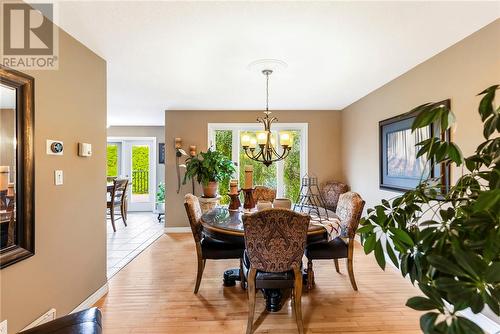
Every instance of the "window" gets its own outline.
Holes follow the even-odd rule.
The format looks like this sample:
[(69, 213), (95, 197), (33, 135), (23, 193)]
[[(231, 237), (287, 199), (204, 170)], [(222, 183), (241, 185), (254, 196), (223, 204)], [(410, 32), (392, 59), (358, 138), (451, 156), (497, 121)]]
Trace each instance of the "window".
[[(307, 173), (307, 123), (278, 123), (272, 125), (272, 130), (277, 142), (279, 142), (279, 132), (286, 131), (292, 134), (293, 138), (293, 143), (291, 151), (286, 159), (275, 163), (268, 167), (259, 162), (254, 161), (247, 157), (240, 144), (241, 136), (250, 133), (254, 133), (262, 130), (262, 126), (258, 123), (226, 123), (222, 124), (208, 123), (209, 146), (219, 151), (235, 162), (238, 175), (234, 175), (234, 178), (238, 178), (241, 186), (244, 180), (244, 165), (254, 165), (254, 184), (268, 186), (277, 189), (277, 197), (285, 197), (290, 199), (295, 202), (299, 195), (301, 181), (301, 177)], [(219, 185), (219, 192), (222, 197), (222, 203), (228, 203), (230, 199), (226, 196), (229, 186), (226, 182)]]
[(107, 176), (110, 177), (115, 177), (119, 176), (119, 152), (120, 148), (118, 143), (108, 143), (107, 146)]

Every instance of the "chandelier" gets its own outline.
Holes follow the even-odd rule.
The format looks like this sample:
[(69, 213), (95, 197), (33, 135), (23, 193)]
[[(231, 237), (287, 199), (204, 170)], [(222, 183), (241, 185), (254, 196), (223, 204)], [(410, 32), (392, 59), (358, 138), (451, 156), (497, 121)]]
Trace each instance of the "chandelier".
[(290, 133), (286, 132), (279, 132), (279, 143), (281, 147), (281, 152), (275, 148), (276, 141), (271, 130), (271, 124), (278, 119), (275, 117), (270, 117), (271, 112), (269, 110), (269, 77), (273, 71), (268, 69), (266, 69), (261, 72), (266, 76), (266, 111), (264, 112), (265, 116), (257, 118), (257, 122), (264, 124), (264, 131), (259, 131), (256, 133), (256, 137), (246, 134), (242, 136), (241, 141), (246, 156), (252, 160), (263, 163), (265, 166), (269, 166), (273, 163), (284, 159), (289, 155), (292, 145), (292, 137)]

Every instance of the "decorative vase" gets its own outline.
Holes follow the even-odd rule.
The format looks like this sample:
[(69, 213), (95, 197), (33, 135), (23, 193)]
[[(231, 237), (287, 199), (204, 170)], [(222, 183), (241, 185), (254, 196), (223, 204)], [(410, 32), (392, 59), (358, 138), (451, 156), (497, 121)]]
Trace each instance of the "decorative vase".
[(218, 182), (211, 181), (207, 183), (209, 184), (203, 186), (203, 191), (204, 197), (213, 198), (217, 197), (218, 186)]
[(253, 196), (254, 188), (251, 188), (247, 189), (242, 189), (244, 193), (244, 208), (250, 210), (254, 208), (255, 208), (255, 201)]
[(239, 211), (241, 204), (239, 196), (240, 196), (240, 192), (239, 191), (236, 193), (228, 193), (228, 197), (229, 195), (231, 199), (230, 202), (228, 209), (231, 211)]

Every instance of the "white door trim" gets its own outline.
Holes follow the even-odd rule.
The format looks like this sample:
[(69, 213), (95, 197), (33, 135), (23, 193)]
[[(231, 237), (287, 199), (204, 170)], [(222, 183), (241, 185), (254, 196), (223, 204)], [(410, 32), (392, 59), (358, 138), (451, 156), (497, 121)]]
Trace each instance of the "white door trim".
[[(156, 207), (156, 191), (157, 169), (157, 137), (143, 137), (123, 136), (125, 137), (117, 136), (107, 136), (107, 142), (121, 143), (120, 162), (120, 169), (122, 173), (125, 171), (125, 158), (124, 160), (125, 144), (126, 142), (141, 141), (152, 142), (152, 147), (150, 153), (150, 173), (149, 186), (152, 191), (150, 195), (151, 203), (151, 209), (146, 211), (154, 211)], [(129, 196), (129, 201), (131, 200), (131, 196)], [(133, 175), (129, 175), (130, 179)]]

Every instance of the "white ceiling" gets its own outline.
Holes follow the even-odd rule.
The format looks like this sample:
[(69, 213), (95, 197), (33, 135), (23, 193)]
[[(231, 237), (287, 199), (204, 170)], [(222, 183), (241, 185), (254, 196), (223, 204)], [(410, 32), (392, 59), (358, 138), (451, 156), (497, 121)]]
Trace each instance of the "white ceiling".
[(500, 2), (217, 2), (141, 2), (137, 1), (103, 2), (59, 2), (59, 25), (106, 60), (108, 69), (108, 123), (112, 125), (159, 125), (164, 123), (164, 110), (215, 110), (219, 109), (250, 110), (263, 109), (265, 101), (264, 76), (246, 69), (249, 63), (260, 58), (276, 58), (288, 63), (288, 69), (271, 77), (270, 108), (284, 110), (341, 109), (500, 17)]

